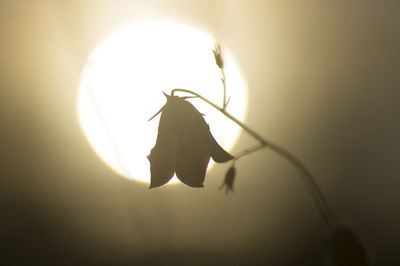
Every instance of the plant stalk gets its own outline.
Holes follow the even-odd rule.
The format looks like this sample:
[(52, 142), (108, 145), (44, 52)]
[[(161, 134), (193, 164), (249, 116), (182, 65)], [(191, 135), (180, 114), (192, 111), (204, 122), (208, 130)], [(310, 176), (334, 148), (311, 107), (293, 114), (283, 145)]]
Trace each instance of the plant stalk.
[[(225, 116), (234, 122), (254, 138), (259, 141), (259, 145), (250, 149), (244, 151), (238, 154), (234, 159), (235, 161), (244, 156), (266, 147), (277, 153), (286, 159), (300, 171), (303, 181), (312, 197), (321, 216), (327, 226), (333, 229), (335, 225), (335, 221), (334, 216), (321, 190), (309, 170), (305, 167), (303, 163), (288, 151), (274, 143), (265, 139), (253, 130), (236, 118), (226, 111), (225, 106), (221, 107), (195, 92), (190, 90), (184, 89), (176, 88), (171, 91), (171, 95), (174, 96), (176, 92), (184, 92), (196, 96), (219, 111)], [(225, 102), (225, 85), (224, 83), (224, 104)]]

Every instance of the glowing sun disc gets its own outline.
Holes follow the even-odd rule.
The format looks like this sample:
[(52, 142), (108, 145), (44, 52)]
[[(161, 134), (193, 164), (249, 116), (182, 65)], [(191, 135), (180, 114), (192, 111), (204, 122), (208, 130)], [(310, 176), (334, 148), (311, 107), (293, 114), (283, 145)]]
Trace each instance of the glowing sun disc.
[[(132, 24), (113, 34), (100, 43), (91, 54), (82, 71), (78, 97), (78, 114), (81, 125), (89, 141), (95, 150), (105, 162), (124, 177), (146, 182), (150, 181), (150, 165), (146, 157), (155, 143), (157, 135), (159, 116), (150, 122), (147, 120), (165, 104), (166, 100), (162, 92), (170, 93), (173, 88), (181, 88), (193, 90), (218, 104), (222, 102), (223, 89), (221, 79), (221, 72), (216, 65), (212, 51), (215, 41), (209, 34), (184, 25), (164, 22), (142, 22)], [(224, 49), (226, 79), (228, 94), (231, 98), (227, 110), (240, 119), (244, 118), (247, 97), (245, 83), (238, 68), (229, 52)], [(198, 99), (192, 99), (191, 101), (201, 113), (206, 114), (205, 118), (211, 129), (212, 134), (223, 147), (228, 150), (232, 147), (239, 133), (239, 128), (217, 111)]]

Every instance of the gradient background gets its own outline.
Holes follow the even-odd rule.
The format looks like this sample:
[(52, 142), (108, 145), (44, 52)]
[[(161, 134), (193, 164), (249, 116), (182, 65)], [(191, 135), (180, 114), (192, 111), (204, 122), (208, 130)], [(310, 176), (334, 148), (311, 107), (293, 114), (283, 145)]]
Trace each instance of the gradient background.
[[(400, 3), (396, 1), (275, 1), (229, 0), (183, 1), (178, 0), (118, 1), (4, 1), (0, 1), (0, 138), (1, 156), (0, 203), (0, 265), (329, 265), (329, 232), (318, 214), (295, 169), (280, 157), (266, 150), (249, 156), (238, 162), (235, 194), (226, 195), (218, 189), (228, 165), (220, 165), (208, 173), (204, 189), (193, 189), (183, 185), (169, 186), (149, 191), (146, 185), (123, 179), (103, 163), (89, 145), (78, 123), (76, 99), (80, 73), (87, 57), (96, 44), (119, 27), (137, 18), (164, 19), (185, 23), (208, 31), (231, 50), (241, 68), (249, 88), (249, 106), (245, 122), (264, 136), (282, 145), (301, 158), (314, 174), (339, 221), (350, 226), (363, 242), (374, 265), (399, 265), (400, 209), (400, 143), (398, 139), (400, 132), (400, 74)], [(254, 141), (243, 132), (233, 152), (238, 152)]]

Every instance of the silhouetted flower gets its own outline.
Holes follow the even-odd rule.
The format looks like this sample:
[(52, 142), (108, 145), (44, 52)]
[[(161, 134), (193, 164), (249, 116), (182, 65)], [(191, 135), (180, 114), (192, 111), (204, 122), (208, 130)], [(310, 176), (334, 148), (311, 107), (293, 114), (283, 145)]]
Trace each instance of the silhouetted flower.
[(227, 193), (230, 191), (234, 192), (233, 191), (233, 186), (236, 173), (235, 167), (233, 166), (231, 166), (228, 170), (225, 176), (225, 178), (223, 183), (220, 187), (220, 189), (224, 188), (225, 186), (225, 192)]
[(151, 177), (150, 188), (161, 186), (165, 184), (172, 178), (175, 172), (179, 180), (189, 186), (196, 187), (202, 187), (210, 157), (216, 162), (225, 162), (234, 158), (222, 148), (216, 141), (212, 135), (208, 125), (203, 116), (190, 102), (186, 101), (187, 97), (170, 96), (164, 93), (167, 98), (167, 102), (155, 116), (162, 111), (160, 119), (156, 144), (148, 157), (150, 163)]
[(215, 58), (215, 61), (218, 67), (222, 70), (224, 67), (224, 63), (221, 51), (221, 48), (219, 44), (215, 44), (215, 50), (212, 50)]

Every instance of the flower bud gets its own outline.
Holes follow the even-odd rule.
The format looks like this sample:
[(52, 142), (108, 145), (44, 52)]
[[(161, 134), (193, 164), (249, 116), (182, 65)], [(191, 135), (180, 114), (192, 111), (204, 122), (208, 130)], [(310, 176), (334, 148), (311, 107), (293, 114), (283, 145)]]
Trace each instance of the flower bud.
[(231, 191), (233, 192), (233, 188), (234, 180), (236, 175), (236, 171), (234, 166), (231, 166), (228, 170), (225, 176), (224, 183), (220, 186), (220, 190), (221, 189), (226, 186), (225, 191), (227, 194), (230, 190)]
[(215, 58), (215, 61), (218, 67), (222, 70), (224, 67), (224, 62), (222, 57), (220, 45), (218, 44), (215, 45), (215, 50), (212, 50)]

